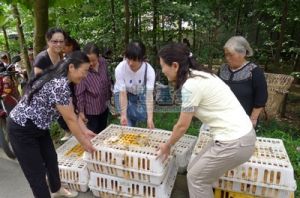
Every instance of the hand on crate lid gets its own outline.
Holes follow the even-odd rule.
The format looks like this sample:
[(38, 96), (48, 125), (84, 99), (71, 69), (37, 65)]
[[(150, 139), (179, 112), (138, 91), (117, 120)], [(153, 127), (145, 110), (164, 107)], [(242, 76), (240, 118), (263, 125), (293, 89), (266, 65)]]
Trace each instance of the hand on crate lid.
[(166, 160), (170, 154), (171, 145), (167, 143), (161, 143), (159, 146), (158, 150), (157, 148), (157, 158), (155, 159), (161, 159), (163, 163)]

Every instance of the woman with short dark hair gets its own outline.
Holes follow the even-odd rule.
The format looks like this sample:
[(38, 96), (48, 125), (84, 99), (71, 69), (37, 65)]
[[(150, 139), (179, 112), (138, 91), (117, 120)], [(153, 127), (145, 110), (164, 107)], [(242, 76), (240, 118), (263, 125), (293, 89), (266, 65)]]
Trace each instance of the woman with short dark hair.
[(46, 69), (52, 65), (53, 65), (57, 63), (63, 58), (62, 56), (62, 52), (64, 48), (65, 42), (66, 34), (62, 29), (58, 28), (54, 27), (56, 28), (51, 28), (46, 32), (45, 37), (47, 44), (47, 49), (41, 52), (36, 56), (33, 64), (34, 70), (34, 75), (40, 74)]

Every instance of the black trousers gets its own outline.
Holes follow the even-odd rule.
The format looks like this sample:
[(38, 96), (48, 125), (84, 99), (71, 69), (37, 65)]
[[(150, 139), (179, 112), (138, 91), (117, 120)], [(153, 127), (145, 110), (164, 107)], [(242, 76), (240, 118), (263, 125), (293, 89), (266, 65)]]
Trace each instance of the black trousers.
[(50, 136), (49, 130), (42, 130), (36, 127), (36, 126), (31, 120), (27, 120), (25, 127), (21, 126), (13, 121), (12, 119), (8, 118), (7, 128), (9, 132), (9, 136), (13, 149), (15, 153), (26, 178), (29, 183), (35, 198), (51, 198), (48, 186), (46, 180), (46, 175), (47, 173), (50, 188), (51, 192), (56, 192), (60, 189), (61, 185), (60, 181), (58, 165), (57, 156), (52, 140)]
[(87, 128), (91, 130), (92, 131), (97, 134), (99, 133), (106, 128), (107, 124), (107, 120), (109, 111), (108, 108), (104, 111), (104, 112), (98, 115), (86, 115), (87, 120), (88, 118)]
[(61, 128), (66, 131), (70, 132), (70, 131), (65, 121), (62, 116), (60, 116), (57, 121)]

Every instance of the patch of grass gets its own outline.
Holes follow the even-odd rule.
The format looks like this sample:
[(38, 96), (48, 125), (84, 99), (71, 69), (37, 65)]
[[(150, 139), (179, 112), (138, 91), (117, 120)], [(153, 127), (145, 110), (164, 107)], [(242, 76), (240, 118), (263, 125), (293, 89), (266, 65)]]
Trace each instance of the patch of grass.
[(53, 122), (51, 125), (50, 130), (50, 134), (52, 139), (55, 146), (56, 147), (60, 146), (63, 142), (60, 141), (61, 137), (64, 135), (64, 131), (60, 126), (58, 123), (59, 122)]

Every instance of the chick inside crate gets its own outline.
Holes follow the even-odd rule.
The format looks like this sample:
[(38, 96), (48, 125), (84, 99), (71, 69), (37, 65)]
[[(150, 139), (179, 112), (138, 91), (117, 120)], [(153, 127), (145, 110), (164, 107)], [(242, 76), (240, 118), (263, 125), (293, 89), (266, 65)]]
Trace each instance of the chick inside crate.
[[(166, 142), (171, 135), (170, 131), (156, 129), (152, 130), (141, 128), (120, 126), (112, 124), (95, 137), (92, 142), (97, 151), (92, 154), (85, 153), (84, 160), (90, 163), (109, 166), (115, 168), (119, 168), (134, 171), (144, 171), (144, 173), (153, 174), (161, 174), (164, 172), (168, 162), (163, 163), (159, 160), (157, 160), (157, 149), (160, 143)], [(196, 137), (192, 136), (186, 135), (172, 148), (172, 155), (176, 155), (176, 160), (180, 166), (186, 166), (191, 155), (192, 149), (196, 141)]]
[[(257, 137), (254, 154), (252, 156), (247, 162), (233, 169), (226, 172), (214, 186), (227, 190), (249, 193), (260, 196), (273, 197), (289, 197), (290, 193), (296, 190), (296, 182), (294, 178), (294, 172), (288, 156), (283, 144), (282, 140), (278, 139)], [(206, 131), (201, 131), (192, 155), (191, 160), (210, 142), (212, 141), (212, 135)]]
[(148, 183), (139, 182), (118, 177), (114, 177), (109, 175), (91, 172), (91, 176), (89, 184), (89, 188), (93, 191), (94, 196), (101, 197), (138, 197), (142, 198), (146, 197), (151, 198), (170, 198), (171, 194), (175, 181), (177, 173), (177, 166), (174, 160), (171, 160), (172, 165), (163, 181), (161, 185), (156, 185)]
[(66, 142), (62, 145), (56, 150), (58, 158), (59, 173), (61, 181), (63, 185), (73, 189), (76, 190), (84, 192), (88, 190), (87, 189), (89, 178), (89, 173), (87, 167), (87, 163), (83, 161), (82, 157), (84, 152), (83, 148), (76, 139), (77, 138), (73, 137)]

